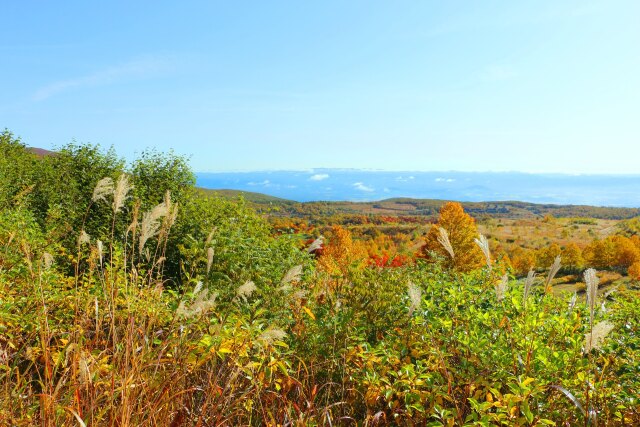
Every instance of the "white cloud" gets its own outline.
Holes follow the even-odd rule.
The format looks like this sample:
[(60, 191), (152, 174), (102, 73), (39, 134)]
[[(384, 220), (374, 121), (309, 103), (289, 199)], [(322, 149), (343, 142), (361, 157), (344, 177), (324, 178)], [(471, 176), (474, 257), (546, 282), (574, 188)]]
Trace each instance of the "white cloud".
[(163, 58), (155, 57), (147, 57), (107, 68), (88, 75), (78, 77), (54, 82), (37, 90), (33, 95), (34, 101), (42, 101), (55, 95), (71, 89), (78, 88), (105, 85), (120, 80), (135, 77), (142, 77), (157, 73), (171, 66), (171, 61)]
[(436, 182), (445, 182), (449, 183), (457, 181), (456, 180), (452, 178), (446, 178), (440, 177), (435, 179)]
[(329, 178), (329, 175), (327, 174), (313, 174), (309, 179), (309, 180), (314, 181), (321, 181)]
[(369, 187), (365, 185), (361, 182), (357, 182), (353, 184), (354, 188), (361, 191), (369, 192), (373, 192), (375, 190), (371, 187)]
[(252, 186), (270, 186), (270, 182), (269, 180), (265, 180), (261, 182), (248, 182), (247, 185)]

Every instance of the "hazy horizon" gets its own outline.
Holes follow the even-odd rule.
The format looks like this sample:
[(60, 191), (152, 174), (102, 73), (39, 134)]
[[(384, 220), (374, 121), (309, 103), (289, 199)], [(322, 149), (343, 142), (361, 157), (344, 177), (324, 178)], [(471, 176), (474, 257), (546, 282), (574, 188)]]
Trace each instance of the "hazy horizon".
[(228, 189), (255, 192), (300, 202), (313, 201), (373, 201), (400, 197), (481, 202), (488, 201), (518, 201), (522, 202), (622, 207), (640, 207), (640, 175), (589, 175), (531, 174), (518, 172), (402, 171), (372, 171), (349, 169), (315, 169), (300, 171), (269, 171), (197, 173), (197, 186), (213, 189)]

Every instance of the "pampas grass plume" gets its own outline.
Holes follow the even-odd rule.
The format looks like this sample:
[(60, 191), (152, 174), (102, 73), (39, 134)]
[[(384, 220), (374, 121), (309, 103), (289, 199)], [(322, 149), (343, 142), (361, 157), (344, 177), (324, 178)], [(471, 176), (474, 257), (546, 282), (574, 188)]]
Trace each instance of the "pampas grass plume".
[(113, 194), (113, 206), (112, 204), (114, 214), (119, 212), (123, 206), (129, 192), (133, 187), (130, 183), (127, 175), (123, 173), (119, 177), (114, 189)]
[(409, 306), (409, 317), (413, 314), (416, 309), (420, 307), (422, 300), (422, 290), (412, 282), (408, 282), (408, 293), (410, 305)]
[(105, 177), (98, 181), (94, 189), (92, 197), (92, 202), (96, 202), (100, 200), (104, 201), (106, 204), (106, 197), (114, 194), (114, 183), (111, 177)]
[(551, 292), (551, 283), (555, 276), (557, 274), (561, 267), (561, 257), (557, 256), (554, 261), (550, 268), (545, 284), (545, 292), (547, 293)]
[(453, 260), (455, 256), (453, 248), (451, 244), (447, 230), (442, 227), (439, 227), (439, 235), (437, 239), (438, 241), (449, 254)]
[(488, 239), (484, 235), (480, 234), (478, 238), (474, 239), (474, 240), (481, 250), (482, 251), (486, 261), (487, 266), (491, 271), (492, 267), (491, 262), (491, 257)]
[(593, 349), (597, 349), (601, 347), (606, 337), (614, 328), (614, 324), (608, 321), (602, 321), (595, 325), (590, 333), (585, 334), (585, 338), (584, 351), (585, 354), (589, 352)]

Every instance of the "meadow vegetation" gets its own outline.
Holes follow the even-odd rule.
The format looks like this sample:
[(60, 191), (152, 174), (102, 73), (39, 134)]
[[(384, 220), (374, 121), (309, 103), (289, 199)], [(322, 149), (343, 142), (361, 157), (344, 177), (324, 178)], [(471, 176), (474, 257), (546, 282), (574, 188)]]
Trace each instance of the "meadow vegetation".
[[(633, 220), (622, 232), (583, 246), (524, 248), (533, 259), (516, 271), (512, 254), (493, 239), (479, 234), (476, 222), (457, 204), (443, 205), (439, 220), (426, 234), (398, 240), (380, 234), (364, 239), (339, 224), (321, 228), (295, 218), (270, 220), (240, 199), (231, 200), (197, 191), (187, 161), (171, 153), (146, 152), (131, 164), (96, 146), (71, 144), (42, 159), (27, 151), (21, 141), (6, 130), (0, 137), (0, 331), (0, 425), (49, 426), (386, 425), (638, 425), (640, 421), (640, 302), (633, 267), (639, 261)], [(574, 292), (553, 292), (560, 273), (572, 274), (584, 284)], [(604, 277), (593, 268), (634, 276), (618, 288), (599, 286)]]

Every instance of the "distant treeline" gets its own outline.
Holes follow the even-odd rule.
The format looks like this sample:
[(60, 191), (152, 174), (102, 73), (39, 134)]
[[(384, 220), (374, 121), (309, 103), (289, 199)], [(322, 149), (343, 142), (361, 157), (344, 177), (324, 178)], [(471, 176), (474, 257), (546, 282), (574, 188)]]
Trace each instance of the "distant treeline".
[[(441, 207), (448, 200), (396, 198), (372, 202), (338, 202), (328, 201), (306, 202), (302, 203), (278, 198), (258, 193), (229, 190), (215, 190), (201, 189), (205, 192), (214, 192), (226, 197), (236, 197), (241, 196), (255, 205), (261, 211), (277, 215), (292, 216), (306, 218), (344, 214), (361, 215), (424, 216), (435, 219)], [(619, 220), (640, 216), (640, 208), (606, 207), (582, 205), (567, 205), (541, 204), (513, 201), (490, 201), (488, 202), (461, 202), (466, 212), (478, 219), (485, 217), (508, 219), (518, 219), (542, 217), (549, 215), (559, 218), (574, 217)]]

